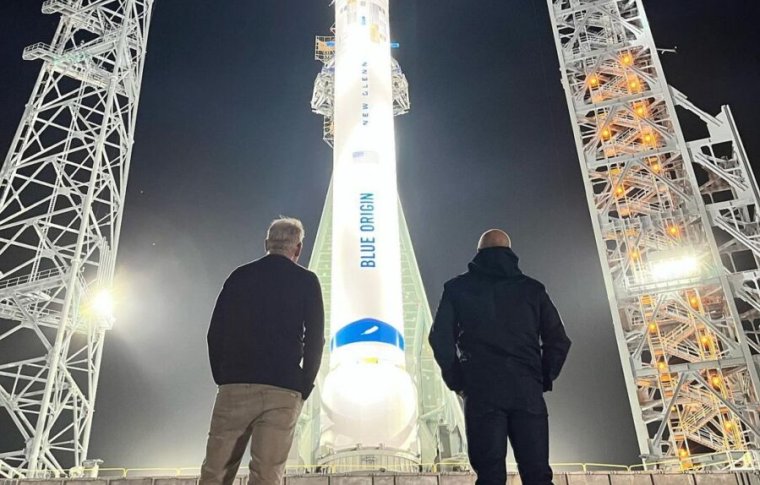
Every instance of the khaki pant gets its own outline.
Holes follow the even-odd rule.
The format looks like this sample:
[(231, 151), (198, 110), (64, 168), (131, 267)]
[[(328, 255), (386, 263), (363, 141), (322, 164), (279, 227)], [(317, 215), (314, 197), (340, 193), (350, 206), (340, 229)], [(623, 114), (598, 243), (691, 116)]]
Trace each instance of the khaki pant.
[(249, 440), (251, 453), (249, 485), (281, 485), (285, 466), (293, 438), (295, 426), (303, 405), (301, 394), (295, 391), (267, 385), (255, 384), (228, 384), (219, 387), (212, 416), (205, 458), (201, 470), (200, 485), (228, 485), (232, 483), (236, 475)]

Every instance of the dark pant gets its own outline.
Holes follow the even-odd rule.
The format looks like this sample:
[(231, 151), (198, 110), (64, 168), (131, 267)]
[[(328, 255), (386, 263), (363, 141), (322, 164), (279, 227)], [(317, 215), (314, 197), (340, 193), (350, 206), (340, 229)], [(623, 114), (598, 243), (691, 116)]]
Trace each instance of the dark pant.
[(465, 400), (465, 412), (466, 430), (470, 463), (477, 475), (476, 485), (505, 485), (507, 476), (506, 464), (507, 442), (511, 443), (523, 485), (551, 485), (553, 475), (548, 460), (549, 450), (548, 441), (548, 415), (544, 412), (536, 412), (517, 409), (502, 408), (468, 396)]

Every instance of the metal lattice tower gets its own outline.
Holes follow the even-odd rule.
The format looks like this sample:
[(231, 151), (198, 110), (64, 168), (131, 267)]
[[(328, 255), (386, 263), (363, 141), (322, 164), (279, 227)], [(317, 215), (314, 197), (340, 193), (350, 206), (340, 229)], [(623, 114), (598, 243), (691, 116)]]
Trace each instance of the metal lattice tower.
[[(432, 317), (403, 211), (399, 201), (399, 209), (404, 331), (406, 342), (406, 367), (418, 389), (418, 404), (421, 462), (425, 467), (435, 464), (441, 469), (446, 469), (447, 463), (456, 466), (467, 462), (463, 413), (457, 397), (445, 387), (427, 339), (432, 321)], [(321, 400), (320, 388), (329, 367), (329, 344), (326, 345), (315, 391), (309, 399), (299, 420), (289, 462), (290, 470), (310, 471), (325, 453), (319, 446)], [(334, 37), (320, 37), (316, 39), (315, 58), (324, 64), (316, 79), (311, 105), (314, 112), (324, 116), (324, 141), (332, 147), (332, 110), (334, 95), (334, 63), (333, 59)], [(330, 308), (332, 241), (332, 187), (327, 195), (309, 267), (319, 276), (326, 306), (326, 335), (330, 335)], [(410, 108), (408, 83), (396, 60), (392, 59), (394, 115), (406, 114)], [(349, 471), (354, 464), (358, 470), (381, 464), (345, 463), (346, 467), (334, 471)], [(383, 464), (390, 471), (408, 471), (401, 465)]]
[[(686, 469), (760, 467), (760, 440), (758, 358), (760, 351), (760, 220), (758, 216), (758, 188), (728, 107), (715, 118), (698, 109), (667, 84), (641, 0), (548, 0), (562, 75), (600, 257), (640, 450), (645, 464), (670, 459), (668, 466)], [(677, 106), (683, 115), (696, 115), (709, 137), (687, 143), (677, 117)]]
[(62, 15), (51, 44), (34, 44), (23, 51), (24, 60), (42, 59), (43, 65), (0, 175), (0, 426), (17, 440), (13, 449), (0, 450), (0, 478), (58, 476), (73, 466), (75, 474), (87, 455), (105, 333), (112, 323), (110, 294), (119, 237), (153, 0), (45, 0), (42, 13)]

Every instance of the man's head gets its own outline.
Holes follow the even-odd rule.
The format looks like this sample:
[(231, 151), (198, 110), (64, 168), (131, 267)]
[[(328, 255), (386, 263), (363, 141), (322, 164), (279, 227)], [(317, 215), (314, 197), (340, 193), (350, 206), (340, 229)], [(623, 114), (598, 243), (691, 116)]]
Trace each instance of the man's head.
[(296, 263), (301, 253), (304, 235), (304, 229), (300, 220), (294, 218), (280, 217), (271, 223), (268, 230), (265, 245), (268, 254), (277, 254), (285, 256)]
[(511, 240), (507, 233), (498, 229), (490, 229), (482, 234), (478, 243), (478, 250), (494, 247), (498, 247), (511, 248)]

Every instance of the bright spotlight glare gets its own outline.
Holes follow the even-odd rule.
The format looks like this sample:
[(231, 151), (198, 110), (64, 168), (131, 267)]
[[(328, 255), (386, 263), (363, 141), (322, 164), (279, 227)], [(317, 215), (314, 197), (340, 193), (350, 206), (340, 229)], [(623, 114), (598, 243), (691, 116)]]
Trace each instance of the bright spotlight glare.
[(651, 276), (657, 281), (663, 281), (679, 279), (693, 276), (697, 274), (699, 270), (699, 262), (696, 256), (692, 254), (674, 253), (663, 252), (662, 256), (651, 263)]
[(105, 289), (98, 292), (93, 299), (92, 304), (92, 311), (99, 317), (109, 319), (113, 317), (113, 298), (111, 292)]

